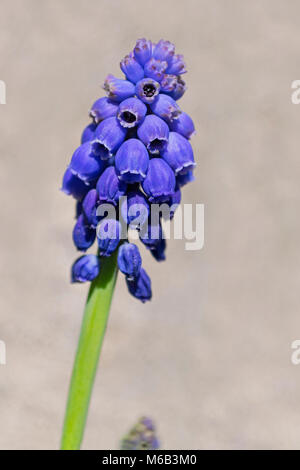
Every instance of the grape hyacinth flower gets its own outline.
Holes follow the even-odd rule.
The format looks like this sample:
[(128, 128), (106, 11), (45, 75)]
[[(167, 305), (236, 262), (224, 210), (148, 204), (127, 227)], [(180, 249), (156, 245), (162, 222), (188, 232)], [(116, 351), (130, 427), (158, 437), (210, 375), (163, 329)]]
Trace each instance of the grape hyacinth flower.
[(148, 170), (149, 162), (149, 156), (146, 148), (144, 144), (139, 140), (135, 138), (131, 138), (126, 141), (122, 144), (115, 157), (115, 165), (117, 174), (120, 180), (130, 184), (131, 183), (137, 183), (142, 182), (145, 178)]
[(89, 255), (85, 255), (81, 257), (75, 261), (72, 267), (72, 282), (80, 282), (91, 281), (95, 279), (99, 275), (100, 269), (100, 260), (98, 256), (91, 254)]
[(195, 132), (195, 130), (193, 122), (190, 116), (184, 112), (182, 112), (178, 117), (177, 119), (172, 121), (170, 125), (171, 130), (176, 132), (182, 135), (188, 139), (190, 139)]
[[(95, 126), (105, 119), (112, 117), (117, 115), (118, 107), (118, 103), (111, 100), (107, 97), (102, 97), (97, 100), (94, 103), (91, 108), (90, 113), (90, 117), (94, 119), (94, 123), (90, 124)], [(91, 135), (91, 137), (87, 140), (93, 140)], [(95, 132), (95, 127), (94, 130)]]
[(71, 384), (62, 442), (62, 448), (79, 448), (82, 437), (90, 395), (118, 270), (124, 275), (128, 291), (133, 297), (144, 303), (152, 298), (151, 280), (143, 265), (142, 252), (130, 239), (130, 229), (138, 232), (137, 243), (158, 262), (166, 260), (166, 242), (161, 225), (161, 214), (155, 224), (151, 218), (153, 206), (163, 203), (170, 208), (168, 218), (172, 219), (182, 197), (182, 188), (194, 179), (193, 172), (195, 165), (193, 150), (190, 141), (196, 129), (190, 116), (179, 107), (178, 101), (186, 91), (186, 85), (181, 75), (187, 72), (183, 56), (175, 53), (175, 46), (170, 42), (162, 39), (155, 43), (146, 39), (139, 39), (133, 48), (120, 62), (123, 79), (108, 74), (103, 85), (106, 95), (95, 100), (89, 111), (90, 121), (83, 130), (79, 147), (75, 151), (63, 177), (62, 188), (63, 192), (74, 197), (76, 204), (76, 219), (73, 231), (73, 241), (76, 249), (84, 253), (95, 244), (97, 248), (96, 252), (82, 255), (74, 262), (71, 271), (71, 281), (78, 283), (91, 282)]
[(126, 135), (126, 129), (120, 125), (119, 120), (115, 117), (109, 117), (101, 122), (97, 127), (95, 131), (93, 140), (89, 143), (94, 151), (99, 156), (101, 160), (108, 160), (118, 149), (125, 139)]
[(158, 95), (160, 90), (160, 84), (156, 81), (150, 78), (145, 78), (137, 83), (136, 88), (136, 93), (137, 97), (145, 103), (148, 104), (153, 103)]
[(147, 111), (147, 107), (142, 101), (137, 98), (132, 97), (127, 99), (120, 103), (118, 110), (117, 116), (121, 125), (126, 128), (134, 127), (141, 123), (144, 119), (146, 115)]
[(118, 266), (121, 272), (127, 276), (127, 279), (133, 280), (137, 278), (139, 274), (141, 269), (142, 259), (138, 248), (135, 244), (131, 243), (125, 243), (120, 246), (118, 253)]
[(114, 166), (108, 166), (104, 171), (100, 177), (97, 182), (96, 189), (97, 198), (99, 203), (104, 202), (110, 203), (115, 205), (119, 202), (120, 197), (126, 195), (127, 184), (120, 180), (117, 175), (116, 170)]
[(158, 450), (160, 445), (156, 434), (156, 430), (153, 422), (150, 418), (146, 417), (141, 417), (138, 421), (134, 427), (124, 436), (121, 442), (121, 450)]
[(166, 121), (169, 125), (175, 120), (179, 118), (181, 111), (177, 103), (172, 97), (165, 94), (161, 93), (150, 107), (153, 113)]
[(166, 148), (168, 141), (169, 133), (169, 129), (167, 124), (161, 119), (157, 115), (152, 114), (145, 117), (143, 123), (139, 126), (137, 131), (139, 139), (143, 142), (150, 154), (159, 154), (162, 150)]

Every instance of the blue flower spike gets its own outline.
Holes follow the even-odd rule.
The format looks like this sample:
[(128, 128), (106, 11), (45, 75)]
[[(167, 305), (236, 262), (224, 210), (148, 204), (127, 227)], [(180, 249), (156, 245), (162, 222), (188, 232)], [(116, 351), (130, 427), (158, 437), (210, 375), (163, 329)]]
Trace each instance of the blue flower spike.
[[(80, 449), (92, 388), (106, 327), (118, 269), (123, 272), (129, 293), (136, 299), (144, 303), (152, 298), (151, 278), (142, 266), (142, 254), (130, 238), (137, 239), (144, 253), (158, 262), (166, 260), (166, 243), (161, 224), (163, 218), (172, 219), (180, 201), (183, 187), (194, 179), (194, 157), (190, 139), (194, 133), (193, 120), (179, 108), (178, 102), (187, 89), (182, 76), (187, 72), (183, 56), (175, 52), (175, 46), (164, 38), (155, 42), (144, 38), (138, 40), (119, 65), (124, 75), (119, 78), (109, 73), (104, 82), (105, 96), (98, 97), (89, 111), (91, 121), (85, 128), (81, 136), (81, 145), (75, 150), (63, 178), (62, 191), (75, 198), (75, 226), (73, 230), (73, 240), (76, 248), (82, 252), (94, 249), (94, 253), (87, 253), (75, 260), (71, 270), (71, 280), (76, 283), (91, 282), (89, 289), (70, 386), (61, 445), (62, 450)], [(152, 421), (148, 418), (141, 418), (133, 432), (122, 443), (122, 449), (158, 449), (159, 445)], [(163, 203), (168, 211), (156, 206)]]
[(91, 281), (101, 271), (97, 262), (101, 257), (108, 258), (117, 252), (118, 269), (125, 275), (129, 292), (144, 303), (152, 297), (150, 278), (142, 267), (142, 259), (138, 247), (129, 240), (130, 230), (138, 230), (141, 243), (157, 261), (165, 261), (166, 243), (160, 223), (152, 226), (151, 213), (154, 204), (167, 204), (171, 210), (162, 213), (163, 218), (172, 219), (181, 200), (183, 187), (195, 179), (193, 173), (195, 165), (193, 151), (190, 141), (196, 130), (192, 118), (179, 107), (178, 101), (186, 91), (186, 85), (181, 76), (187, 71), (183, 56), (175, 52), (175, 45), (163, 38), (155, 43), (145, 38), (137, 40), (133, 48), (120, 62), (123, 79), (110, 74), (106, 77), (103, 88), (108, 95), (97, 98), (90, 110), (91, 123), (87, 125), (82, 134), (81, 144), (74, 153), (63, 179), (62, 190), (77, 199), (76, 222), (73, 232), (74, 244), (79, 251), (87, 251), (97, 239), (98, 250), (97, 255), (85, 255), (75, 262), (72, 269), (73, 282)]

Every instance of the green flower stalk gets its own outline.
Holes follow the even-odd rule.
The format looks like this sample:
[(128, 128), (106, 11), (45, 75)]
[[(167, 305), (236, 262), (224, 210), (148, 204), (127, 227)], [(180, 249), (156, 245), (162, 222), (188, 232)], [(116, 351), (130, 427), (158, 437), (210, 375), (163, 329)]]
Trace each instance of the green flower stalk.
[(74, 450), (79, 449), (82, 441), (85, 424), (87, 416), (89, 403), (97, 367), (107, 323), (112, 298), (117, 275), (117, 258), (115, 252), (111, 257), (101, 260), (101, 273), (91, 284), (86, 304), (77, 351), (74, 364), (70, 386), (61, 444), (61, 449), (66, 450)]

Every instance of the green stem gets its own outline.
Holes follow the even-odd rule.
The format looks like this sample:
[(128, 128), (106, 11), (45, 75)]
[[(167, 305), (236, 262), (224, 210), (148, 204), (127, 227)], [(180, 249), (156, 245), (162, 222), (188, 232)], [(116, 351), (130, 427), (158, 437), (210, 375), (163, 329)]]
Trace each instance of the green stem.
[(91, 284), (86, 304), (77, 351), (73, 368), (66, 411), (61, 445), (61, 449), (66, 450), (74, 450), (80, 448), (87, 416), (88, 408), (93, 385), (98, 362), (106, 327), (111, 302), (117, 275), (117, 250), (110, 258), (101, 258), (101, 270), (100, 274)]

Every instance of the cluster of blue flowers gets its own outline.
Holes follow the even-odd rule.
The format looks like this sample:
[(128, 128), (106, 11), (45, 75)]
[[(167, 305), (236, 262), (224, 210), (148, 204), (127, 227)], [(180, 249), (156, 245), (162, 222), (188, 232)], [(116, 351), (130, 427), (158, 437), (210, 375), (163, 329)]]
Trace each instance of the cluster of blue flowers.
[[(99, 98), (93, 105), (90, 111), (91, 123), (84, 129), (80, 145), (75, 151), (63, 178), (62, 190), (77, 199), (76, 222), (73, 232), (74, 243), (78, 250), (84, 252), (91, 247), (97, 237), (98, 255), (86, 254), (77, 259), (72, 267), (72, 282), (92, 281), (99, 275), (101, 268), (101, 256), (109, 256), (118, 248), (118, 267), (125, 276), (129, 291), (134, 296), (144, 302), (152, 297), (150, 278), (143, 268), (139, 248), (122, 235), (121, 222), (125, 221), (126, 227), (134, 225), (134, 218), (130, 209), (138, 204), (141, 223), (137, 227), (141, 241), (158, 261), (164, 260), (166, 245), (160, 222), (154, 231), (150, 221), (151, 204), (167, 203), (171, 208), (180, 203), (182, 186), (193, 180), (194, 156), (189, 140), (195, 130), (192, 119), (179, 108), (177, 101), (184, 94), (186, 87), (181, 75), (186, 72), (183, 56), (175, 54), (175, 46), (168, 41), (162, 40), (155, 44), (145, 39), (139, 39), (132, 52), (121, 61), (120, 66), (126, 79), (120, 79), (108, 74), (104, 84), (107, 96)], [(117, 217), (104, 217), (103, 207), (107, 209), (107, 205), (120, 209)], [(143, 231), (143, 221), (147, 228)], [(171, 211), (170, 218), (175, 212)]]
[(121, 445), (121, 450), (155, 450), (159, 449), (160, 444), (156, 435), (155, 427), (153, 422), (150, 418), (146, 417), (141, 417), (137, 423), (130, 431), (122, 440)]

